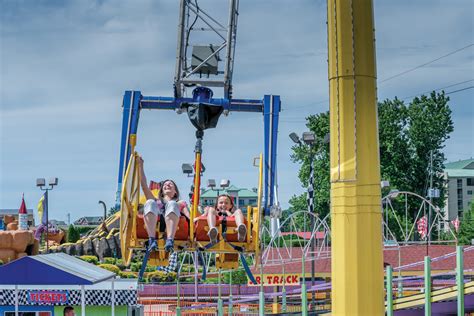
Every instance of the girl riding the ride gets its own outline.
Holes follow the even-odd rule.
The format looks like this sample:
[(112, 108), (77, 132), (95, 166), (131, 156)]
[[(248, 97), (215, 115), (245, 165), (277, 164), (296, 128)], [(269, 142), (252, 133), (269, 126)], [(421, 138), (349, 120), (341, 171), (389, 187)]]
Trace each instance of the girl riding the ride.
[(217, 216), (232, 217), (234, 218), (236, 223), (238, 235), (238, 242), (244, 242), (246, 237), (247, 232), (247, 228), (244, 222), (244, 217), (243, 213), (240, 209), (236, 208), (234, 204), (233, 199), (230, 195), (224, 194), (220, 194), (217, 198), (216, 204), (212, 207), (206, 207), (204, 215), (206, 215), (209, 228), (208, 235), (212, 244), (217, 242), (218, 231), (216, 227), (216, 220)]
[(181, 213), (189, 219), (190, 217), (188, 208), (185, 201), (179, 200), (179, 191), (174, 181), (170, 180), (163, 181), (160, 189), (158, 198), (155, 197), (147, 184), (147, 180), (145, 175), (143, 166), (144, 162), (140, 157), (138, 161), (141, 178), (141, 186), (144, 194), (147, 200), (144, 206), (144, 220), (147, 233), (149, 237), (148, 249), (157, 249), (156, 234), (156, 227), (158, 219), (158, 216), (163, 215), (166, 226), (166, 233), (167, 237), (165, 245), (165, 251), (170, 252), (174, 249), (174, 237), (176, 233)]

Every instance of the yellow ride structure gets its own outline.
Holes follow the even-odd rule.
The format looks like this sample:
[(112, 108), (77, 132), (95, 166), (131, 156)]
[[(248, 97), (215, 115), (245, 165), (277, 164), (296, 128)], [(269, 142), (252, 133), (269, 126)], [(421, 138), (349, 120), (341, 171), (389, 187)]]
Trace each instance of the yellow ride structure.
[[(238, 242), (236, 226), (229, 222), (227, 226), (227, 238), (229, 242), (225, 242), (223, 238), (219, 238), (219, 242), (213, 246), (209, 245), (210, 241), (207, 235), (208, 230), (207, 221), (203, 218), (199, 218), (197, 198), (190, 209), (190, 225), (182, 215), (175, 238), (175, 251), (206, 251), (216, 253), (216, 268), (231, 269), (238, 267), (239, 254), (253, 254), (258, 257), (260, 250), (260, 230), (262, 211), (263, 165), (262, 155), (254, 159), (254, 166), (258, 167), (258, 201), (256, 207), (248, 206), (246, 215), (247, 235), (245, 242)], [(144, 250), (148, 238), (146, 234), (140, 208), (146, 201), (140, 189), (140, 174), (137, 162), (140, 157), (138, 153), (133, 150), (126, 171), (122, 187), (120, 217), (121, 253), (125, 264), (130, 264), (134, 250)], [(157, 236), (158, 250), (151, 253), (149, 259), (151, 264), (161, 266), (168, 265), (168, 253), (164, 251), (165, 233), (159, 230), (159, 225), (157, 225)], [(131, 135), (130, 143), (134, 150), (136, 142), (136, 135)], [(200, 183), (200, 172), (195, 173), (195, 182)], [(219, 236), (222, 236), (222, 225), (218, 225)], [(153, 193), (158, 197), (158, 190), (154, 190)], [(198, 222), (199, 228), (195, 229)]]

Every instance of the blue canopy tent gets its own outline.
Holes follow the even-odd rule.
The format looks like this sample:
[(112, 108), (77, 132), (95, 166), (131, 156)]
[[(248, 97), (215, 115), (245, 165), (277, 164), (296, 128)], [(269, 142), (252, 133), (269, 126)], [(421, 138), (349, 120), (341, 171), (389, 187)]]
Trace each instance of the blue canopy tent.
[[(108, 280), (112, 280), (112, 294), (113, 292), (113, 280), (115, 277), (115, 273), (103, 269), (72, 256), (62, 253), (49, 254), (33, 256), (27, 256), (13, 261), (0, 267), (0, 285), (15, 285), (15, 291), (16, 295), (15, 304), (15, 310), (18, 314), (18, 285), (80, 285), (82, 296), (81, 302), (82, 306), (81, 310), (83, 316), (85, 313), (84, 286), (94, 284)], [(114, 309), (114, 295), (112, 295), (112, 312)]]

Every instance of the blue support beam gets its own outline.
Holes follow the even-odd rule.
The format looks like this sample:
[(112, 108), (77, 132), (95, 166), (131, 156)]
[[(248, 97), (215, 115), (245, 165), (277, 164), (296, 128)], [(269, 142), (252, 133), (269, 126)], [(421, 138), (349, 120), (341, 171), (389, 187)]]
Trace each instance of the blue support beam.
[(121, 142), (119, 162), (118, 184), (116, 198), (116, 204), (120, 205), (120, 197), (123, 177), (131, 154), (131, 148), (129, 143), (130, 139), (130, 135), (137, 133), (139, 117), (140, 103), (142, 96), (140, 91), (126, 91), (124, 95), (122, 107), (123, 107), (123, 114), (122, 127)]
[[(230, 103), (228, 99), (211, 99), (209, 103), (216, 105), (223, 106), (225, 110), (237, 112), (263, 112), (263, 103), (261, 100), (241, 99), (234, 99), (230, 101)], [(196, 102), (191, 98), (183, 98), (161, 97), (143, 97), (141, 101), (141, 109), (151, 109), (174, 110), (180, 108), (181, 104), (185, 103), (189, 103)]]
[(279, 115), (281, 108), (280, 96), (265, 95), (264, 100), (264, 107), (263, 111), (264, 119), (264, 175), (264, 201), (265, 215), (269, 215), (271, 206), (273, 205), (275, 197), (276, 180), (277, 160), (276, 162), (277, 152), (277, 139)]
[[(268, 215), (270, 208), (273, 204), (276, 184), (276, 168), (277, 140), (279, 113), (281, 109), (280, 100), (280, 96), (265, 95), (264, 100), (242, 99), (210, 99), (208, 103), (223, 106), (225, 111), (263, 113), (264, 123), (264, 164), (265, 168), (264, 183), (264, 202), (265, 214)], [(184, 98), (162, 97), (142, 96), (141, 91), (126, 91), (123, 100), (123, 116), (120, 155), (118, 181), (118, 186), (116, 200), (118, 206), (120, 203), (120, 197), (123, 177), (131, 154), (131, 148), (129, 144), (130, 139), (130, 135), (137, 133), (140, 109), (176, 110), (180, 108), (183, 103), (197, 102), (191, 98)]]

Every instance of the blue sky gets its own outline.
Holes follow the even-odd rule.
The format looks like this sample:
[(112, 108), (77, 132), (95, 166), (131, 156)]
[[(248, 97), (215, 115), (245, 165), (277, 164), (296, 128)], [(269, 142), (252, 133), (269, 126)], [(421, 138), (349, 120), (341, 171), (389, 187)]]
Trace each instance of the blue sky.
[[(178, 16), (178, 1), (88, 1), (0, 1), (0, 208), (19, 208), (23, 191), (28, 208), (34, 208), (42, 193), (34, 185), (37, 177), (59, 177), (59, 184), (50, 194), (50, 218), (65, 220), (70, 212), (72, 221), (82, 216), (102, 214), (99, 199), (113, 206), (116, 193), (121, 126), (121, 102), (125, 90), (140, 90), (146, 96), (171, 96), (174, 73)], [(265, 94), (280, 94), (283, 108), (280, 121), (278, 159), (279, 197), (284, 208), (291, 196), (304, 191), (297, 178), (298, 165), (291, 163), (289, 132), (305, 132), (304, 117), (328, 110), (326, 1), (276, 1), (241, 1), (233, 81), (235, 98), (261, 99)], [(471, 0), (437, 1), (388, 1), (374, 0), (379, 101), (397, 96), (402, 99), (447, 86), (446, 93), (474, 85), (473, 46), (390, 80), (382, 81), (474, 43), (473, 24), (474, 5)], [(234, 113), (220, 120), (218, 129), (205, 132), (203, 159), (207, 169), (205, 178), (226, 178), (239, 187), (254, 187), (257, 183), (257, 174), (251, 160), (263, 150), (262, 115)], [(184, 193), (188, 191), (192, 180), (181, 175), (181, 163), (193, 161), (194, 131), (186, 116), (164, 111), (141, 111), (137, 150), (144, 156), (146, 173), (151, 179), (174, 178)], [(474, 157), (474, 88), (450, 94), (455, 129), (444, 150), (449, 161)], [(200, 5), (224, 23), (227, 15), (226, 1), (200, 0)]]

